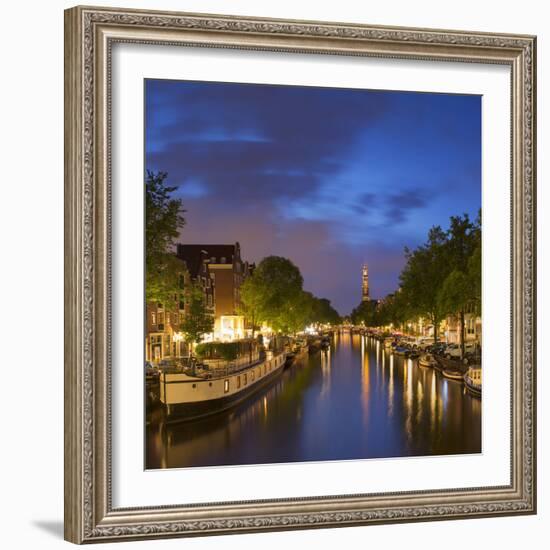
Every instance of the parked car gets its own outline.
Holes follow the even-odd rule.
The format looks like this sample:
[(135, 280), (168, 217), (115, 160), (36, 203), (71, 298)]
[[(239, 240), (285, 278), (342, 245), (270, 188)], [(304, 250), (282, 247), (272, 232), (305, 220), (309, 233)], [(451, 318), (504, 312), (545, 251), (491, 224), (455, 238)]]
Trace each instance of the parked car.
[(434, 345), (434, 338), (428, 337), (421, 337), (416, 340), (416, 345), (419, 349), (424, 350), (433, 345)]
[[(448, 344), (445, 350), (444, 355), (447, 359), (456, 358), (460, 358), (462, 355), (461, 345), (457, 344)], [(466, 342), (464, 346), (464, 351), (465, 355), (469, 354), (473, 354), (476, 350), (477, 346), (475, 342)]]
[(433, 355), (444, 355), (447, 346), (448, 345), (443, 342), (437, 342), (425, 348), (425, 351)]
[(158, 368), (148, 361), (146, 361), (145, 364), (145, 373), (146, 381), (153, 381), (158, 380), (159, 376), (159, 372)]

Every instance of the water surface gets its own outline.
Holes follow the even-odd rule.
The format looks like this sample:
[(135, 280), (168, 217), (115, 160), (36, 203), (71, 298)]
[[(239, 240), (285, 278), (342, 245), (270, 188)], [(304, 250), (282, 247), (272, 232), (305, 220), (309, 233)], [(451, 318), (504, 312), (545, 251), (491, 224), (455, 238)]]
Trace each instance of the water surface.
[(437, 371), (419, 367), (415, 361), (393, 355), (372, 338), (345, 333), (336, 335), (329, 350), (308, 356), (288, 369), (270, 386), (231, 410), (203, 420), (166, 426), (157, 411), (148, 416), (146, 432), (146, 468), (163, 468), (272, 463), (475, 453), (481, 452), (481, 400), (468, 394), (461, 383), (446, 379)]

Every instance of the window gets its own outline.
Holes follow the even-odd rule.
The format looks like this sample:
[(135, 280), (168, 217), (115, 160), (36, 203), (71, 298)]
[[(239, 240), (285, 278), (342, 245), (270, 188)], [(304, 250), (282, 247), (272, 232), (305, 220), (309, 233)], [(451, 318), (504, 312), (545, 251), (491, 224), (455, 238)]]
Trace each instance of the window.
[(157, 313), (153, 312), (151, 314), (151, 320), (152, 324), (156, 324), (156, 314)]
[(255, 377), (255, 372), (253, 371), (251, 371), (251, 380), (254, 381)]
[(227, 380), (224, 380), (224, 393), (228, 393), (229, 391), (229, 379), (225, 379)]
[(244, 385), (247, 385), (248, 379), (247, 374), (244, 374)]
[(208, 294), (208, 306), (212, 307), (212, 295), (210, 294)]
[(227, 263), (226, 262), (226, 258), (222, 256), (220, 259), (220, 263), (223, 264)]
[(241, 385), (241, 379), (239, 375), (236, 380), (237, 380), (237, 389), (240, 389)]

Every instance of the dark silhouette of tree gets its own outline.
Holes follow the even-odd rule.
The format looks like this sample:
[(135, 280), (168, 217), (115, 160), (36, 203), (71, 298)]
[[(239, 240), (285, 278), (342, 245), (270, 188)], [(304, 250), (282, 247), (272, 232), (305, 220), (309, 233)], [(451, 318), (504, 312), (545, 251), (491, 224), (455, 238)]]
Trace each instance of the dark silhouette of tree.
[(184, 212), (181, 199), (172, 198), (172, 193), (178, 188), (169, 186), (166, 182), (167, 176), (166, 172), (156, 172), (147, 171), (145, 185), (145, 258), (146, 280), (146, 299), (150, 302), (160, 302), (168, 309), (182, 289), (180, 287), (181, 275), (185, 270), (184, 264), (175, 257), (172, 250), (181, 228), (185, 225)]

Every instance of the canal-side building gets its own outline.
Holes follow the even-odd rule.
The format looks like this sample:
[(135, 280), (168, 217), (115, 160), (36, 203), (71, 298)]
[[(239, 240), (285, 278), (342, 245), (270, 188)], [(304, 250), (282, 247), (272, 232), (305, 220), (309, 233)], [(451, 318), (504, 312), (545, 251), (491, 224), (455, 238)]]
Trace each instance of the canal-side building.
[[(464, 340), (465, 343), (474, 342), (480, 345), (482, 344), (482, 318), (473, 312), (468, 311), (465, 313)], [(449, 343), (461, 344), (461, 333), (459, 316), (455, 315), (451, 315), (446, 318), (444, 322), (444, 331), (446, 342)]]
[(174, 295), (172, 300), (167, 303), (157, 303), (151, 302), (146, 304), (146, 360), (156, 362), (169, 357), (180, 357), (188, 355), (188, 345), (183, 334), (180, 330), (180, 326), (189, 310), (189, 302), (187, 298), (188, 290), (193, 283), (199, 285), (204, 295), (204, 302), (207, 309), (213, 316), (215, 309), (215, 283), (211, 276), (209, 268), (209, 260), (204, 253), (197, 256), (184, 258), (177, 256), (181, 265), (181, 270), (178, 274), (181, 292)]
[(167, 357), (177, 357), (185, 355), (185, 343), (178, 327), (185, 317), (185, 288), (189, 281), (189, 273), (184, 263), (179, 262), (180, 270), (177, 274), (178, 280), (178, 286), (181, 292), (175, 293), (171, 299), (165, 303), (155, 302), (147, 302), (145, 309), (145, 356), (147, 361), (158, 362)]
[(237, 242), (233, 244), (177, 244), (177, 256), (189, 266), (206, 265), (212, 284), (215, 322), (213, 339), (218, 340), (232, 340), (246, 337), (244, 317), (239, 313), (241, 304), (240, 288), (245, 279), (251, 272), (251, 266), (241, 258), (240, 244)]

